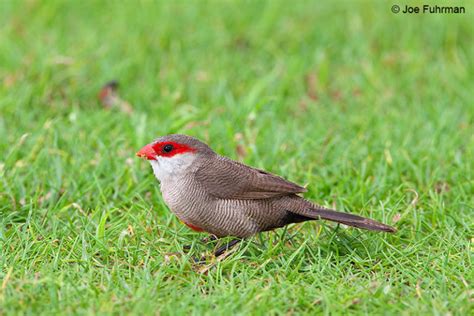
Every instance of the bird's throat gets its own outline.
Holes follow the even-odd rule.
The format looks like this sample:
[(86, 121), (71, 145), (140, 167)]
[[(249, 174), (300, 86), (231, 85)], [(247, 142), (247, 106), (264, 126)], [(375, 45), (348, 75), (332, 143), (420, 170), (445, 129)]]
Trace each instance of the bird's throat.
[(161, 182), (168, 181), (180, 176), (186, 173), (191, 165), (195, 159), (195, 153), (184, 153), (170, 157), (165, 157), (157, 156), (155, 160), (151, 160), (149, 161), (153, 169), (154, 174), (157, 179)]

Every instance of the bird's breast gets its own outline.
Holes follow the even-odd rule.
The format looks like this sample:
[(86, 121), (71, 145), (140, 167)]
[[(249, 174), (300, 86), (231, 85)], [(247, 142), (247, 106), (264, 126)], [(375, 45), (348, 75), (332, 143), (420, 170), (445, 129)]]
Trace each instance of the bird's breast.
[(210, 208), (212, 208), (211, 202), (208, 196), (204, 190), (200, 189), (199, 185), (193, 183), (192, 179), (181, 178), (173, 181), (162, 182), (161, 187), (163, 198), (165, 202), (172, 212), (176, 214), (180, 220), (188, 224), (198, 227), (203, 227), (202, 218), (204, 218), (204, 213)]

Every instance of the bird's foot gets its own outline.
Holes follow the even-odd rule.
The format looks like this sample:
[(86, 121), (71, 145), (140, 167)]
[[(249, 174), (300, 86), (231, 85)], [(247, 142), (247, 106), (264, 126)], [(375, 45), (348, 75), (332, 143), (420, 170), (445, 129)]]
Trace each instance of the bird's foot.
[(212, 235), (210, 235), (206, 237), (201, 240), (202, 243), (207, 243), (205, 244), (218, 240), (218, 237), (214, 235), (210, 234)]
[[(214, 256), (217, 258), (222, 256), (224, 257), (228, 256), (225, 254), (230, 250), (242, 240), (243, 239), (234, 239), (217, 248), (214, 252)], [(208, 258), (205, 256), (198, 257), (194, 256), (192, 258), (195, 264), (199, 265), (204, 264), (207, 262)], [(209, 243), (217, 240), (219, 239), (215, 235), (211, 235), (201, 240), (202, 243)], [(186, 252), (190, 250), (191, 249), (191, 245), (187, 245), (182, 248)]]
[(223, 245), (216, 249), (214, 253), (215, 257), (219, 257), (220, 256), (227, 251), (231, 249), (237, 244), (242, 241), (240, 240), (242, 239), (234, 239), (229, 242)]

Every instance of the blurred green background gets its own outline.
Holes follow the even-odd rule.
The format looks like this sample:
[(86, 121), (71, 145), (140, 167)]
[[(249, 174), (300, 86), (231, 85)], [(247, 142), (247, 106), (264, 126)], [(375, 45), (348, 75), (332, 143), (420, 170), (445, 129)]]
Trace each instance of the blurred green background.
[[(141, 1), (4, 1), (0, 2), (0, 248), (0, 313), (201, 314), (342, 314), (469, 314), (473, 306), (472, 282), (474, 103), (474, 48), (473, 1), (443, 1), (437, 5), (464, 5), (467, 14), (395, 14), (390, 11), (393, 1)], [(244, 243), (232, 256), (219, 263), (210, 258), (205, 267), (195, 265), (190, 257), (211, 252), (213, 247), (199, 242), (201, 235), (190, 231), (167, 210), (148, 164), (134, 157), (134, 152), (157, 136), (172, 133), (184, 133), (199, 137), (220, 153), (309, 186), (307, 197), (321, 204), (365, 215), (400, 228), (395, 235), (378, 234), (313, 222), (263, 234)], [(102, 86), (111, 79), (120, 81), (119, 94), (111, 110), (103, 107), (97, 96)], [(182, 254), (183, 244), (193, 244), (190, 253)], [(405, 1), (399, 6), (426, 4), (419, 1)]]

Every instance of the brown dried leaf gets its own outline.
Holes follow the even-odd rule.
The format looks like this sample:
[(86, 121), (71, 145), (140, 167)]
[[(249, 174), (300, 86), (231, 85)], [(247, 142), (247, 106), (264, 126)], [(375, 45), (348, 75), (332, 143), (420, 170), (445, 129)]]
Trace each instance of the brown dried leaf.
[(80, 205), (79, 204), (74, 202), (74, 203), (71, 204), (71, 206), (79, 211), (82, 215), (87, 216), (87, 215)]
[(203, 266), (196, 271), (200, 274), (208, 274), (206, 273), (220, 262), (224, 260), (235, 252), (237, 251), (238, 247), (231, 249), (223, 253), (212, 261), (210, 264)]
[(198, 70), (195, 76), (197, 81), (201, 82), (205, 82), (209, 80), (209, 75), (206, 71), (200, 70), (199, 72)]
[(130, 236), (134, 236), (134, 230), (132, 226), (130, 225), (128, 225), (128, 229), (127, 227)]
[(133, 166), (134, 162), (135, 161), (131, 158), (127, 158), (125, 161), (126, 165), (131, 166)]
[(435, 192), (437, 192), (439, 194), (450, 191), (450, 187), (448, 183), (443, 181), (440, 181), (435, 184)]
[(303, 99), (301, 100), (300, 100), (298, 108), (299, 108), (300, 112), (307, 112), (308, 108), (308, 106), (307, 102)]
[(172, 258), (178, 258), (182, 257), (182, 254), (177, 252), (173, 252), (169, 253), (166, 253), (164, 256), (164, 262), (165, 264), (169, 264), (170, 263)]
[(241, 36), (237, 36), (233, 41), (232, 44), (236, 49), (245, 50), (249, 48), (251, 44), (249, 39), (245, 37)]
[(352, 300), (351, 305), (356, 305), (360, 303), (361, 301), (361, 299), (360, 298), (356, 298)]
[(17, 81), (19, 77), (18, 75), (14, 74), (9, 74), (5, 76), (3, 80), (3, 84), (5, 88), (9, 88), (13, 86)]
[(358, 88), (354, 88), (352, 92), (352, 93), (354, 97), (358, 97), (362, 95), (362, 93), (360, 89)]
[(342, 98), (342, 93), (338, 90), (334, 90), (336, 91), (332, 91), (331, 94), (332, 99), (336, 101), (340, 101)]
[(247, 155), (247, 150), (245, 148), (242, 144), (237, 144), (236, 149), (236, 153), (239, 160), (244, 160), (244, 159)]
[(234, 136), (234, 140), (239, 143), (236, 146), (235, 151), (236, 149), (236, 154), (239, 160), (242, 161), (247, 155), (247, 151), (244, 145), (240, 143), (244, 141), (244, 135), (241, 133), (236, 133)]
[(413, 206), (417, 206), (416, 205), (418, 201), (419, 196), (417, 192), (418, 191), (416, 191), (413, 189), (409, 189), (406, 191), (412, 192), (416, 195), (415, 196), (411, 202), (410, 204)]
[(52, 192), (50, 191), (48, 192), (44, 195), (39, 197), (38, 199), (38, 203), (41, 204), (42, 204), (46, 201), (50, 199), (52, 195)]
[(401, 215), (402, 214), (398, 213), (394, 215), (392, 219), (392, 223), (396, 223), (401, 219)]
[(415, 291), (416, 289), (416, 293), (419, 299), (420, 297), (421, 299), (422, 294), (421, 293), (421, 280), (418, 280), (416, 284)]
[(13, 266), (11, 266), (8, 270), (4, 278), (3, 279), (1, 288), (3, 293), (4, 289), (5, 290), (9, 281), (13, 271)]
[(129, 114), (133, 113), (133, 109), (131, 105), (131, 104), (126, 101), (119, 99), (118, 102), (118, 108), (123, 112), (127, 114)]
[(50, 60), (51, 64), (58, 65), (71, 65), (74, 63), (74, 59), (72, 57), (66, 56), (55, 56)]
[(307, 96), (311, 99), (315, 101), (316, 101), (320, 98), (319, 97), (317, 93), (317, 78), (316, 74), (312, 73), (308, 73), (305, 77), (306, 91)]
[(234, 136), (234, 140), (238, 142), (243, 140), (244, 138), (242, 133), (236, 133)]
[(130, 114), (133, 112), (133, 108), (130, 103), (120, 98), (118, 92), (119, 84), (117, 80), (112, 80), (104, 85), (99, 92), (98, 97), (99, 100), (104, 107), (104, 108), (108, 109), (112, 108), (116, 108), (125, 113)]

